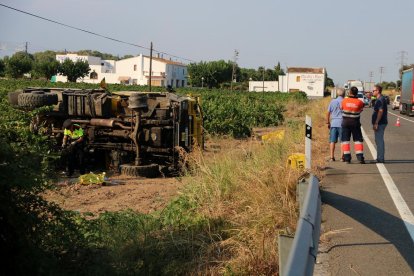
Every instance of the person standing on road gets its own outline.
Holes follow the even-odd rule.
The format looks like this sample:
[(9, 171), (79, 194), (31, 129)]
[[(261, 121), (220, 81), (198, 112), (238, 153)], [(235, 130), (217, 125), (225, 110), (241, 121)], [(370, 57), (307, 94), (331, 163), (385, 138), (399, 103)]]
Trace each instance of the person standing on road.
[[(337, 92), (338, 98), (331, 100), (329, 105), (327, 115), (327, 122), (330, 133), (330, 161), (335, 161), (334, 153), (335, 151), (335, 145), (339, 140), (341, 143), (342, 129), (342, 111), (341, 104), (343, 100), (344, 93), (344, 89), (338, 89)], [(343, 153), (341, 147), (341, 159), (343, 162)]]
[(67, 176), (70, 177), (73, 175), (75, 167), (77, 166), (81, 175), (85, 173), (84, 154), (84, 132), (82, 128), (78, 124), (74, 124), (71, 120), (66, 120), (63, 125), (64, 131), (64, 136), (62, 145), (62, 149), (64, 149), (64, 152), (67, 156), (66, 160), (67, 162)]
[(344, 160), (349, 164), (351, 162), (350, 140), (352, 135), (354, 142), (354, 149), (358, 160), (361, 164), (365, 164), (365, 161), (363, 153), (363, 139), (361, 129), (360, 119), (360, 115), (364, 107), (364, 103), (357, 98), (358, 92), (358, 87), (351, 87), (349, 93), (349, 97), (344, 99), (342, 102), (343, 119), (342, 124), (342, 136), (341, 143), (343, 154)]
[(384, 163), (385, 147), (384, 139), (384, 135), (385, 129), (388, 123), (388, 109), (386, 99), (382, 95), (382, 88), (380, 85), (376, 85), (373, 91), (375, 98), (376, 96), (376, 101), (373, 108), (372, 121), (373, 128), (375, 135), (375, 141), (377, 149), (377, 157), (376, 159), (377, 163)]

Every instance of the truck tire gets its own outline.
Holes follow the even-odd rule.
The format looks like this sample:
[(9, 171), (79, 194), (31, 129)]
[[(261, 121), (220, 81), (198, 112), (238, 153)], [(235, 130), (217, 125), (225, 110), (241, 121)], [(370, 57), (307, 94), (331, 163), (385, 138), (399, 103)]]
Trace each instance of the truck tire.
[(36, 108), (44, 106), (53, 105), (57, 104), (58, 102), (58, 96), (57, 94), (47, 93), (48, 94), (40, 93), (22, 93), (18, 95), (18, 106), (28, 108)]
[(159, 165), (155, 164), (143, 165), (138, 165), (140, 166), (129, 164), (125, 164), (120, 166), (121, 168), (121, 174), (128, 176), (137, 177), (157, 178), (160, 174)]
[(12, 92), (9, 92), (8, 94), (8, 98), (9, 104), (14, 105), (12, 106), (17, 106), (18, 104), (18, 95), (19, 95), (24, 92), (22, 91), (16, 91)]

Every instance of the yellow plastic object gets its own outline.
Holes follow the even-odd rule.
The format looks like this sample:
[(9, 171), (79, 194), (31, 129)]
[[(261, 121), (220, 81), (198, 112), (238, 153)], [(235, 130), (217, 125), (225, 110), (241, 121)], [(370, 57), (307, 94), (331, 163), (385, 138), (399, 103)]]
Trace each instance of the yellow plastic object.
[(85, 185), (96, 184), (100, 185), (104, 183), (105, 179), (105, 172), (104, 172), (100, 174), (95, 174), (91, 172), (91, 173), (86, 174), (79, 176), (79, 183)]
[(288, 157), (287, 165), (293, 168), (300, 169), (304, 169), (305, 165), (305, 154), (300, 153), (296, 153), (291, 155)]
[(273, 131), (268, 133), (261, 136), (261, 140), (264, 141), (268, 142), (280, 140), (283, 140), (285, 136), (285, 131), (284, 129), (280, 129), (280, 130)]

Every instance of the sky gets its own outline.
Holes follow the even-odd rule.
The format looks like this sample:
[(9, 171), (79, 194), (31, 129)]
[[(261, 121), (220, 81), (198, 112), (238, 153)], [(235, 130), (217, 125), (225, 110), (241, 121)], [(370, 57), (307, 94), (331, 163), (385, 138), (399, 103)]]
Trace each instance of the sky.
[(30, 53), (48, 50), (61, 51), (73, 51), (89, 49), (120, 56), (141, 54), (148, 55), (151, 41), (156, 50), (176, 56), (171, 59), (187, 63), (191, 62), (221, 60), (233, 60), (235, 49), (239, 52), (237, 62), (240, 67), (257, 69), (260, 65), (272, 69), (279, 61), (283, 69), (290, 67), (325, 67), (330, 78), (339, 85), (350, 79), (358, 79), (364, 81), (396, 81), (402, 60), (405, 64), (414, 63), (414, 38), (412, 34), (414, 1), (410, 0), (312, 0), (258, 0), (254, 1), (240, 0), (211, 0), (207, 1), (189, 0), (166, 0), (148, 1), (124, 0), (0, 0), (2, 4), (62, 23), (109, 37), (145, 47), (141, 48), (123, 44), (49, 22), (0, 6), (0, 58), (25, 48), (26, 41)]

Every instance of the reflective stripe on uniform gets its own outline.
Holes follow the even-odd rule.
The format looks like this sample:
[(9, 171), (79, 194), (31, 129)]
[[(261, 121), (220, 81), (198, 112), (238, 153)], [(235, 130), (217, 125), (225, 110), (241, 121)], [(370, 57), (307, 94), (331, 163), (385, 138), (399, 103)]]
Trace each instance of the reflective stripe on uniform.
[(342, 107), (343, 113), (343, 117), (354, 118), (359, 118), (360, 116), (361, 111), (363, 110), (364, 104), (359, 99), (355, 98), (347, 98), (343, 100), (341, 105)]
[(80, 129), (75, 129), (72, 133), (70, 130), (66, 129), (64, 129), (64, 135), (66, 135), (70, 137), (72, 139), (77, 139), (84, 136), (84, 132), (82, 128), (78, 128)]
[(350, 142), (348, 141), (344, 142), (342, 142), (341, 145), (342, 150), (344, 154), (350, 154)]
[(354, 144), (355, 153), (358, 154), (362, 154), (363, 152), (363, 142), (359, 142), (355, 141)]

